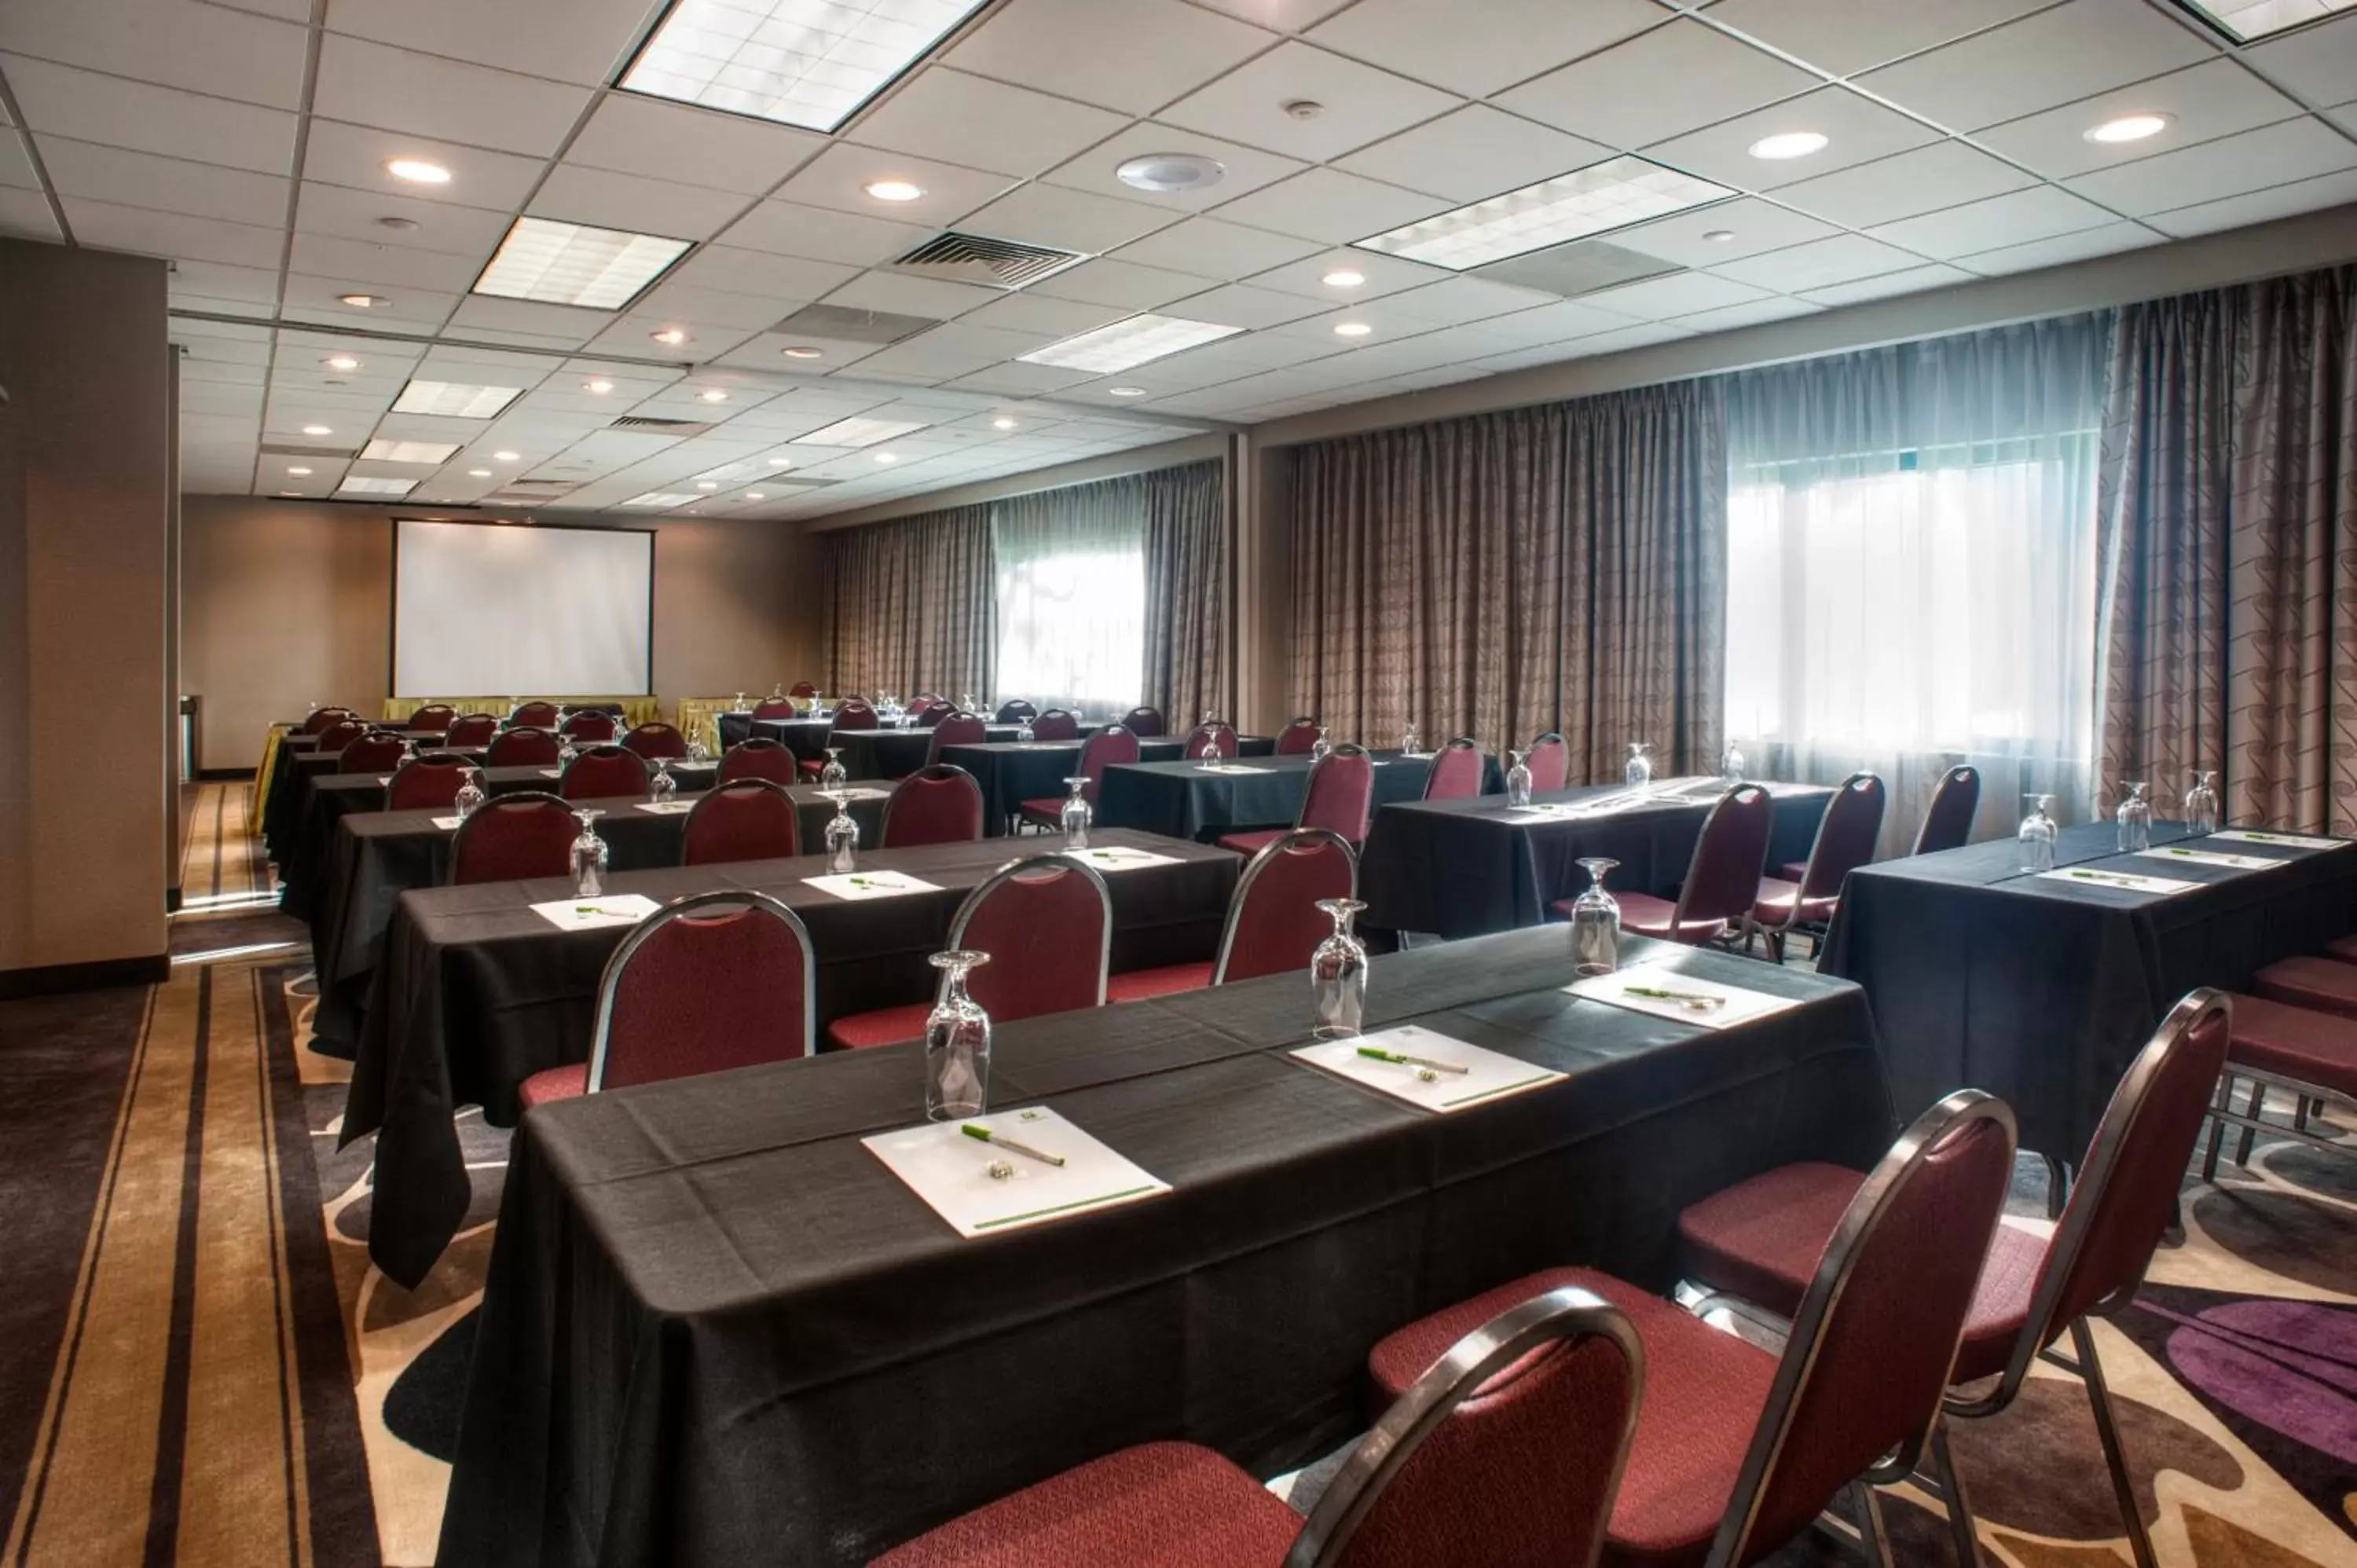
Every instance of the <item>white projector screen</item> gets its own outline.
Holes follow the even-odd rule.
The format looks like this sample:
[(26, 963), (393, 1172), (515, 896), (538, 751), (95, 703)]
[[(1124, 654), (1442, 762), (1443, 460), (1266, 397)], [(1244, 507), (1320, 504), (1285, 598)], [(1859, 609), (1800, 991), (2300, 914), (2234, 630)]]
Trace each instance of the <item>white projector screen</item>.
[(395, 539), (393, 693), (397, 697), (473, 695), (637, 695), (651, 693), (653, 532), (640, 531), (397, 520)]

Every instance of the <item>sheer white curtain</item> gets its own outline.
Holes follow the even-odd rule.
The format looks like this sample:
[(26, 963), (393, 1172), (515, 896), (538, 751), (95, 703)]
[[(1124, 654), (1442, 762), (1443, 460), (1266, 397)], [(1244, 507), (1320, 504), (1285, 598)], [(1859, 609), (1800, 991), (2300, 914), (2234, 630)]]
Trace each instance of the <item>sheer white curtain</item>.
[(1125, 489), (1092, 485), (1009, 499), (994, 508), (993, 542), (996, 570), (998, 645), (996, 675), (998, 700), (1024, 697), (1042, 709), (1060, 706), (1092, 716), (1119, 716), (1140, 702), (1145, 659), (1145, 596), (1144, 512)]
[(1904, 853), (1940, 774), (1955, 761), (1972, 762), (1984, 775), (1978, 834), (2010, 831), (2027, 792), (2051, 793), (2068, 818), (2091, 809), (2095, 684), (2095, 489), (2103, 375), (2103, 332), (2095, 317), (2078, 317), (1778, 367), (1732, 377), (1728, 400), (1730, 470), (1726, 734), (1742, 746), (1754, 775), (1833, 782), (1860, 768), (1881, 774), (1891, 795), (1880, 852)]

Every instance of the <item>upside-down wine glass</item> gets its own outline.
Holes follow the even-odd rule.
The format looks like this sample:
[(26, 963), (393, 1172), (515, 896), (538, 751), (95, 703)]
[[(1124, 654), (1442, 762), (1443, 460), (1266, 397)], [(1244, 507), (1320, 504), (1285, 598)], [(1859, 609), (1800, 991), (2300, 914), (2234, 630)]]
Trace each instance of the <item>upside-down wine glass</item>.
[[(1206, 729), (1205, 744), (1199, 758), (1199, 765), (1206, 770), (1218, 770), (1222, 761), (1219, 731), (1215, 726)], [(1211, 721), (1207, 717), (1204, 722), (1206, 726), (1211, 725)]]
[(1361, 901), (1349, 898), (1318, 899), (1316, 907), (1330, 915), (1335, 929), (1313, 952), (1312, 971), (1316, 1009), (1315, 1038), (1345, 1039), (1361, 1034), (1366, 989), (1368, 962), (1366, 950), (1354, 935), (1352, 924), (1355, 915), (1366, 907)]
[(698, 725), (688, 736), (686, 760), (694, 764), (701, 764), (709, 760), (710, 750), (704, 737), (702, 726)]
[(934, 1122), (979, 1116), (986, 1111), (992, 1021), (967, 992), (967, 977), (971, 970), (990, 961), (988, 953), (957, 949), (930, 955), (929, 961), (943, 972), (938, 997), (926, 1026), (926, 1116)]
[(823, 843), (828, 856), (830, 873), (847, 875), (856, 870), (856, 854), (860, 837), (858, 824), (847, 812), (847, 795), (838, 789), (824, 791), (835, 807), (835, 814), (826, 824)]
[(1510, 809), (1523, 809), (1530, 806), (1533, 778), (1527, 764), (1529, 751), (1509, 749), (1509, 767), (1505, 775), (1506, 803)]
[(1031, 714), (1027, 711), (1017, 711), (1017, 740), (1022, 743), (1032, 743), (1036, 738)]
[(2193, 783), (2183, 799), (2189, 833), (2196, 837), (2218, 832), (2220, 826), (2220, 799), (2215, 787), (2216, 771), (2196, 771), (2193, 775)]
[(1310, 759), (1313, 766), (1330, 755), (1332, 749), (1326, 726), (1320, 725), (1310, 753)]
[(1619, 904), (1605, 889), (1605, 876), (1620, 864), (1610, 858), (1594, 857), (1581, 859), (1577, 863), (1589, 874), (1589, 885), (1572, 904), (1572, 942), (1576, 973), (1585, 976), (1610, 973), (1616, 971), (1621, 917)]
[(1641, 793), (1649, 789), (1653, 775), (1650, 743), (1633, 742), (1629, 744), (1629, 757), (1625, 770), (1625, 779), (1629, 788)]
[(459, 820), (463, 822), (483, 804), (487, 797), (482, 785), (482, 770), (479, 768), (470, 766), (465, 771), (461, 785), (454, 799), (454, 809)]
[(1090, 781), (1086, 776), (1066, 778), (1070, 794), (1060, 810), (1060, 820), (1065, 837), (1065, 848), (1073, 852), (1088, 848), (1088, 833), (1092, 822), (1092, 810), (1083, 792)]
[(2126, 793), (2115, 812), (2118, 850), (2124, 854), (2143, 852), (2150, 847), (2152, 811), (2147, 794), (2147, 785), (2142, 782), (2123, 782)]
[(2018, 832), (2020, 868), (2026, 874), (2054, 870), (2057, 826), (2048, 812), (2054, 798), (2046, 794), (2029, 794), (2024, 797), (2029, 808)]
[(593, 899), (602, 893), (602, 878), (609, 863), (609, 850), (595, 829), (594, 822), (604, 812), (597, 809), (575, 808), (572, 812), (582, 827), (580, 833), (571, 845), (570, 857), (578, 897)]
[(1726, 746), (1721, 761), (1721, 781), (1727, 788), (1732, 789), (1743, 784), (1747, 760), (1738, 742), (1731, 737)]
[(657, 758), (654, 773), (649, 782), (649, 790), (651, 801), (658, 806), (666, 804), (673, 800), (677, 792), (677, 781), (670, 772), (671, 758), (667, 757)]
[(558, 762), (560, 767), (567, 767), (577, 758), (578, 751), (574, 736), (570, 733), (560, 728), (558, 735)]
[(1416, 723), (1409, 718), (1404, 725), (1401, 741), (1401, 748), (1404, 755), (1416, 757), (1423, 756)]
[(747, 712), (746, 693), (739, 691), (735, 693), (733, 712)]
[(826, 760), (820, 772), (819, 782), (823, 789), (841, 789), (847, 782), (847, 770), (840, 760), (840, 748), (823, 748)]

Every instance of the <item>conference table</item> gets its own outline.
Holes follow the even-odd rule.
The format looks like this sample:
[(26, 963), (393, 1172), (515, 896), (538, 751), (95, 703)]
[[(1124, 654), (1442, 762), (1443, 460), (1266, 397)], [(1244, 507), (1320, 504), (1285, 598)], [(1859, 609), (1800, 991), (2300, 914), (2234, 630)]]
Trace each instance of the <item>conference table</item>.
[[(1036, 741), (951, 745), (942, 750), (942, 762), (963, 768), (974, 777), (985, 799), (986, 832), (1009, 833), (1025, 800), (1067, 797), (1065, 779), (1077, 774), (1084, 742)], [(1177, 762), (1182, 757), (1186, 742), (1179, 738), (1140, 739), (1140, 762)], [(1241, 755), (1265, 757), (1273, 754), (1275, 740), (1266, 736), (1242, 736), (1236, 743)]]
[[(478, 1103), (495, 1126), (515, 1122), (517, 1085), (537, 1070), (588, 1059), (597, 988), (607, 959), (627, 933), (627, 923), (565, 930), (532, 906), (574, 902), (570, 878), (413, 889), (398, 897), (366, 1001), (343, 1126), (344, 1140), (378, 1133), (369, 1250), (384, 1273), (408, 1286), (421, 1279), (462, 1220), (470, 1191), (452, 1120), (459, 1106)], [(897, 870), (931, 886), (899, 897), (844, 899), (807, 881), (829, 874), (824, 855), (625, 872), (606, 878), (605, 899), (638, 894), (660, 903), (714, 890), (755, 890), (779, 897), (805, 920), (816, 953), (817, 1021), (931, 998), (937, 976), (927, 959), (945, 948), (949, 924), (966, 894), (1013, 858), (1005, 841), (985, 841), (861, 854), (860, 871)], [(1231, 852), (1131, 832), (1094, 834), (1092, 844), (1151, 851), (1164, 863), (1106, 872), (1113, 918), (1110, 965), (1116, 972), (1207, 960), (1214, 953), (1242, 860)]]
[[(1211, 842), (1226, 833), (1292, 825), (1301, 810), (1312, 760), (1307, 754), (1251, 756), (1210, 768), (1188, 760), (1109, 766), (1099, 786), (1095, 822), (1107, 826), (1134, 828), (1172, 837)], [(1373, 765), (1371, 808), (1379, 821), (1384, 808), (1421, 798), (1432, 755), (1375, 750), (1371, 754)], [(1495, 785), (1497, 770), (1494, 758), (1487, 759), (1485, 789)]]
[[(1508, 808), (1502, 795), (1397, 804), (1376, 813), (1361, 858), (1360, 896), (1369, 906), (1362, 921), (1370, 928), (1466, 937), (1543, 923), (1554, 900), (1574, 897), (1587, 886), (1578, 860), (1601, 856), (1620, 863), (1608, 876), (1607, 888), (1671, 897), (1688, 869), (1703, 822), (1727, 786), (1717, 778), (1658, 780), (1642, 793), (1620, 785), (1577, 787), (1534, 794), (1530, 809)], [(1766, 781), (1774, 819), (1765, 865), (1770, 870), (1807, 857), (1833, 787)]]
[[(2023, 1145), (2067, 1165), (2078, 1162), (2120, 1077), (2169, 1006), (2196, 986), (2245, 989), (2255, 971), (2357, 929), (2357, 841), (2319, 848), (2188, 834), (2181, 823), (2155, 824), (2153, 854), (2119, 854), (2115, 827), (2098, 823), (2061, 829), (2055, 876), (2024, 873), (2012, 838), (1867, 865), (1851, 873), (1817, 964), (1822, 972), (1856, 980), (1873, 1001), (1899, 1113), (1910, 1116), (1960, 1086), (1985, 1088), (2013, 1106)], [(2119, 872), (2186, 885), (2165, 893), (2106, 885)], [(2171, 851), (2232, 854), (2264, 864), (2251, 870), (2182, 858)]]
[(1558, 931), (1522, 930), (1372, 959), (1367, 1027), (1412, 1022), (1563, 1079), (1440, 1115), (1293, 1058), (1312, 1016), (1308, 983), (1297, 974), (1000, 1026), (993, 1047), (992, 1110), (1045, 1106), (1169, 1185), (1161, 1196), (964, 1240), (860, 1141), (921, 1122), (921, 1052), (896, 1047), (634, 1088), (535, 1109), (512, 1142), (438, 1552), (444, 1568), (510, 1563), (853, 1564), (965, 1510), (1128, 1444), (1173, 1438), (1206, 1444), (1263, 1477), (1322, 1456), (1367, 1424), (1366, 1353), (1382, 1336), (1425, 1314), (1545, 1265), (1591, 1263), (1657, 1290), (1674, 1283), (1679, 1209), (1738, 1181), (1795, 1159), (1870, 1165), (1895, 1133), (1866, 997), (1847, 983), (1713, 952), (1630, 940), (1627, 958), (1772, 995), (1781, 1010), (1716, 1028), (1565, 993), (1570, 957)]

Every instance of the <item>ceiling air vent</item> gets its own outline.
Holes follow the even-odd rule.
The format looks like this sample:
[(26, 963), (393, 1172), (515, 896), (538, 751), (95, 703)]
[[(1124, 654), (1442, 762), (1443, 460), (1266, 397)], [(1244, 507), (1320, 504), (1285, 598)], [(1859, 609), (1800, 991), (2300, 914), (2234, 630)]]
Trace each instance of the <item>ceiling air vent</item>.
[(619, 417), (610, 422), (608, 429), (686, 436), (705, 434), (715, 427), (713, 423), (633, 415)]
[(516, 478), (509, 481), (503, 488), (502, 493), (545, 495), (568, 491), (578, 487), (581, 481), (569, 479), (549, 479)]
[(1686, 270), (1677, 263), (1598, 240), (1581, 240), (1494, 263), (1466, 274), (1569, 297)]
[(952, 231), (921, 244), (889, 264), (892, 271), (1009, 290), (1036, 282), (1085, 259), (1079, 253)]
[(335, 460), (349, 460), (356, 449), (350, 445), (315, 445), (275, 443), (264, 443), (259, 449), (263, 456)]
[(810, 305), (774, 324), (772, 330), (788, 336), (881, 345), (894, 343), (942, 323), (937, 318), (866, 310), (822, 304)]

